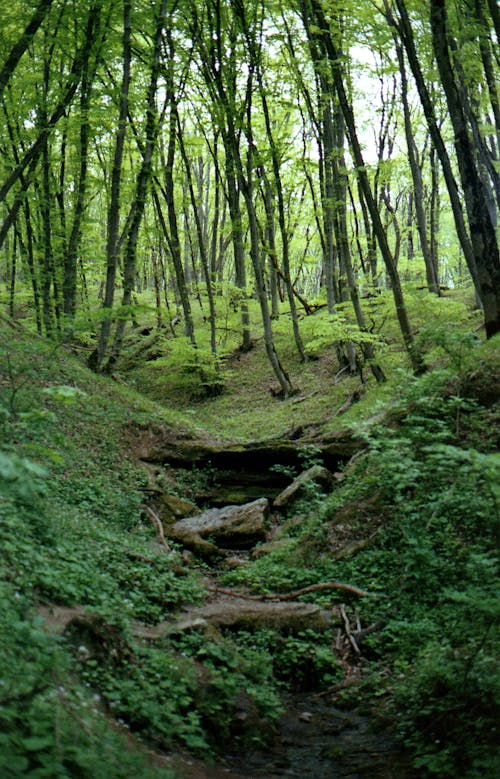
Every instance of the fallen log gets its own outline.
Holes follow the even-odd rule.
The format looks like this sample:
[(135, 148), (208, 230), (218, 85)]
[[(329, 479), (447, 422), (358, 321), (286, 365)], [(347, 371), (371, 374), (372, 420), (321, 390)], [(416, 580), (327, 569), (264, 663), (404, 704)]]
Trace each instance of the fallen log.
[(340, 623), (339, 615), (334, 611), (322, 609), (317, 604), (295, 602), (291, 603), (271, 602), (267, 601), (251, 602), (243, 597), (231, 601), (221, 600), (199, 607), (187, 610), (173, 622), (164, 622), (154, 627), (136, 623), (132, 626), (132, 632), (136, 637), (152, 640), (159, 639), (169, 635), (183, 633), (194, 629), (227, 628), (254, 630), (266, 627), (278, 630), (297, 631), (308, 629), (322, 631)]

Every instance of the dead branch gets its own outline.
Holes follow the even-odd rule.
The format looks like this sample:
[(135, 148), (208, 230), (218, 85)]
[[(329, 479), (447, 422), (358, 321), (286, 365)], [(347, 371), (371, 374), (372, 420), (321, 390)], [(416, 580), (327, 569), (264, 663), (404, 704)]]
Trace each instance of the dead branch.
[(271, 600), (276, 601), (284, 601), (293, 600), (305, 594), (331, 589), (337, 589), (362, 597), (367, 597), (371, 594), (352, 585), (336, 582), (328, 582), (313, 585), (283, 594), (272, 593), (260, 596), (251, 596), (216, 587), (208, 587), (208, 591), (216, 592), (234, 597), (257, 601)]
[(359, 597), (367, 597), (371, 594), (352, 585), (339, 582), (328, 582), (313, 585), (282, 595), (277, 595), (265, 596), (271, 599), (284, 600), (290, 600), (305, 594), (317, 591), (332, 589), (338, 589), (358, 596)]
[(360, 655), (360, 650), (354, 637), (352, 633), (350, 623), (346, 613), (343, 603), (340, 607), (340, 613), (344, 622), (345, 630), (348, 639), (352, 647), (356, 654)]
[(165, 539), (163, 527), (160, 519), (156, 512), (150, 507), (143, 504), (141, 504), (141, 507), (151, 520), (155, 526), (158, 532), (158, 539), (167, 552), (170, 552), (171, 550), (168, 544)]
[(292, 405), (298, 404), (318, 394), (320, 390), (315, 390), (307, 395), (303, 395), (296, 398), (292, 400)]
[(248, 600), (253, 601), (261, 601), (265, 599), (265, 597), (259, 596), (252, 596), (240, 593), (215, 586), (206, 586), (208, 591), (220, 594), (226, 595), (240, 599)]
[(344, 414), (353, 404), (359, 401), (364, 391), (361, 387), (353, 391), (346, 400), (331, 416), (334, 417)]

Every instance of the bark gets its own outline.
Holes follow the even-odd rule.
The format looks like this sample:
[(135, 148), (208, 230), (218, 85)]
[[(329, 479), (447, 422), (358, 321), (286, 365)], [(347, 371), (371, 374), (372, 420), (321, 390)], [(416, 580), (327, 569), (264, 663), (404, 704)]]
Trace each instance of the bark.
[(363, 192), (374, 230), (391, 284), (397, 316), (404, 343), (413, 368), (417, 373), (422, 370), (421, 359), (415, 348), (414, 339), (407, 312), (400, 281), (394, 261), (373, 195), (367, 173), (356, 129), (353, 111), (346, 92), (340, 65), (339, 54), (332, 36), (328, 31), (328, 26), (319, 0), (311, 0), (310, 4), (303, 0), (302, 6), (305, 23), (309, 25), (311, 20), (315, 20), (323, 40), (328, 55), (332, 78), (345, 122), (360, 188)]
[(40, 1), (23, 33), (9, 53), (4, 65), (0, 71), (0, 100), (6, 87), (22, 56), (30, 44), (33, 38), (49, 11), (52, 4), (53, 0), (40, 0)]
[(500, 331), (500, 254), (494, 225), (491, 218), (483, 181), (475, 162), (475, 150), (468, 131), (466, 112), (455, 78), (448, 43), (449, 30), (444, 0), (430, 0), (433, 47), (454, 131), (454, 142), (470, 228), (473, 251), (479, 282), (479, 294), (483, 308), (486, 336), (490, 337)]
[(197, 199), (194, 189), (191, 165), (184, 144), (181, 125), (176, 106), (174, 110), (176, 114), (179, 144), (187, 177), (187, 181), (191, 204), (196, 226), (201, 263), (206, 286), (209, 308), (210, 340), (212, 353), (215, 357), (217, 353), (216, 330), (216, 313), (213, 287), (209, 264), (209, 259), (206, 248), (206, 238), (203, 232), (203, 226), (201, 221), (199, 208), (200, 202), (200, 192)]
[(42, 200), (41, 204), (42, 234), (43, 255), (41, 287), (42, 287), (42, 301), (43, 321), (45, 333), (50, 339), (54, 332), (54, 313), (53, 300), (51, 294), (53, 275), (52, 236), (50, 205), (51, 198), (50, 183), (50, 166), (48, 145), (46, 140), (42, 153)]
[(106, 264), (106, 278), (103, 305), (104, 317), (102, 321), (96, 356), (96, 366), (99, 370), (103, 366), (111, 330), (111, 312), (114, 302), (116, 275), (119, 258), (119, 231), (122, 169), (127, 122), (129, 98), (130, 78), (132, 54), (131, 43), (131, 0), (123, 0), (122, 82), (121, 80), (119, 113), (111, 177), (111, 187), (110, 202), (107, 217)]
[(432, 260), (427, 232), (427, 224), (424, 206), (424, 190), (421, 170), (418, 163), (416, 146), (412, 127), (408, 96), (408, 86), (404, 56), (401, 46), (396, 42), (396, 49), (401, 79), (401, 92), (403, 105), (405, 134), (414, 195), (413, 202), (415, 209), (420, 245), (425, 265), (427, 285), (430, 292), (440, 295), (439, 283)]
[(430, 213), (429, 228), (430, 226), (430, 254), (436, 277), (439, 279), (439, 243), (440, 221), (440, 209), (441, 205), (440, 192), (440, 181), (437, 154), (434, 146), (431, 146), (430, 156), (431, 178)]
[(155, 247), (151, 247), (151, 259), (155, 297), (157, 324), (157, 328), (160, 329), (163, 324), (161, 302), (161, 286), (159, 270), (159, 265), (157, 251)]
[[(241, 350), (245, 352), (252, 348), (249, 313), (247, 300), (247, 286), (242, 216), (237, 165), (239, 134), (237, 127), (236, 92), (237, 82), (234, 54), (236, 47), (236, 34), (234, 28), (228, 29), (229, 45), (224, 51), (224, 34), (222, 29), (221, 6), (220, 0), (212, 0), (207, 6), (211, 28), (216, 33), (215, 41), (209, 41), (208, 49), (198, 22), (196, 6), (192, 6), (192, 23), (191, 32), (198, 45), (206, 85), (217, 108), (216, 120), (219, 125), (225, 153), (226, 192), (231, 224), (236, 287), (240, 290), (240, 307), (242, 326), (242, 337)], [(226, 67), (220, 67), (224, 61)]]
[(178, 291), (184, 316), (184, 331), (193, 346), (196, 346), (196, 341), (190, 301), (187, 283), (183, 265), (176, 210), (174, 178), (173, 174), (175, 158), (177, 124), (175, 112), (172, 105), (175, 100), (174, 92), (171, 84), (169, 126), (169, 131), (166, 160), (162, 158), (164, 173), (164, 185), (161, 190), (167, 206), (168, 229), (165, 222), (158, 198), (155, 192), (157, 212), (170, 252)]
[(476, 265), (476, 261), (464, 217), (461, 200), (448, 153), (441, 134), (437, 120), (433, 102), (424, 78), (416, 50), (412, 26), (403, 0), (395, 0), (399, 14), (399, 22), (392, 14), (386, 1), (384, 0), (388, 22), (395, 27), (404, 46), (417, 89), (427, 123), (432, 142), (440, 161), (454, 217), (456, 232), (468, 267), (476, 289), (479, 295), (479, 282)]
[(496, 33), (497, 41), (500, 41), (500, 11), (497, 0), (488, 0), (488, 5)]
[(275, 185), (278, 205), (278, 221), (280, 229), (282, 253), (283, 274), (289, 303), (295, 344), (302, 362), (307, 362), (307, 357), (299, 329), (297, 311), (291, 278), (289, 248), (289, 236), (286, 223), (285, 204), (281, 174), (279, 153), (273, 134), (267, 98), (260, 69), (258, 66), (256, 70), (260, 96), (264, 114), (267, 138), (270, 147)]
[(258, 225), (254, 201), (253, 182), (252, 178), (254, 165), (252, 152), (253, 148), (253, 140), (250, 133), (250, 126), (246, 126), (249, 134), (249, 147), (247, 161), (247, 173), (245, 177), (241, 160), (238, 160), (238, 177), (248, 213), (250, 233), (250, 253), (254, 272), (256, 292), (260, 307), (264, 332), (264, 341), (267, 355), (272, 368), (281, 388), (283, 397), (287, 399), (292, 393), (292, 387), (289, 377), (283, 368), (281, 364), (275, 348), (272, 327), (272, 323), (264, 281), (260, 250)]
[[(357, 324), (360, 330), (365, 333), (368, 331), (359, 296), (358, 286), (356, 280), (349, 245), (347, 225), (347, 195), (348, 185), (345, 160), (343, 151), (344, 137), (343, 116), (337, 115), (337, 145), (339, 157), (335, 164), (336, 184), (336, 231), (340, 265), (347, 282), (347, 292), (352, 304)], [(364, 358), (369, 365), (375, 379), (379, 382), (385, 381), (385, 374), (376, 361), (374, 344), (370, 343), (362, 343), (361, 350)], [(354, 356), (354, 366), (351, 364), (351, 371), (360, 369), (353, 344), (347, 344), (347, 355), (352, 360)]]
[(90, 60), (92, 49), (99, 31), (100, 23), (100, 7), (97, 3), (90, 10), (87, 25), (80, 94), (80, 119), (79, 168), (72, 225), (64, 263), (63, 288), (63, 312), (71, 321), (74, 317), (76, 309), (77, 271), (78, 263), (78, 251), (81, 238), (81, 229), (84, 212), (87, 181), (89, 142), (89, 112), (93, 78), (96, 70), (90, 68)]
[(271, 305), (271, 315), (272, 319), (279, 319), (278, 265), (275, 229), (273, 201), (274, 201), (272, 187), (266, 175), (264, 178), (264, 205), (266, 217), (265, 225), (264, 244), (268, 259), (268, 271)]
[[(159, 6), (156, 21), (150, 76), (147, 94), (146, 107), (145, 140), (141, 166), (137, 178), (133, 215), (127, 237), (124, 258), (122, 307), (130, 306), (135, 282), (138, 236), (144, 212), (148, 188), (151, 182), (153, 153), (159, 129), (159, 125), (156, 106), (157, 84), (160, 71), (160, 58), (164, 27), (166, 18), (167, 0), (162, 0)], [(106, 367), (110, 370), (121, 352), (126, 320), (123, 316), (117, 322), (111, 354)]]

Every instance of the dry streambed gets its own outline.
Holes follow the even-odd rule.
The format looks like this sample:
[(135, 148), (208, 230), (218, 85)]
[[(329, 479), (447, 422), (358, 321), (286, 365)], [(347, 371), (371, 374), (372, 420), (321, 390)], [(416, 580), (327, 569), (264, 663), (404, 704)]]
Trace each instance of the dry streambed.
[[(156, 527), (159, 543), (167, 553), (173, 540), (182, 545), (193, 559), (200, 558), (214, 567), (206, 575), (206, 599), (201, 606), (187, 608), (165, 622), (153, 626), (136, 622), (131, 628), (136, 640), (151, 642), (188, 631), (208, 631), (211, 636), (219, 630), (256, 630), (266, 626), (289, 634), (307, 629), (330, 632), (345, 675), (343, 682), (327, 692), (289, 695), (283, 700), (286, 706), (270, 746), (242, 753), (228, 746), (223, 760), (216, 765), (210, 765), (182, 754), (166, 754), (153, 749), (146, 750), (151, 762), (158, 766), (174, 767), (182, 779), (275, 779), (287, 777), (306, 779), (408, 779), (413, 775), (390, 733), (374, 730), (370, 717), (335, 705), (337, 691), (355, 681), (361, 667), (364, 636), (380, 625), (361, 626), (354, 609), (347, 609), (341, 602), (344, 595), (355, 600), (369, 595), (350, 583), (326, 582), (290, 592), (260, 596), (221, 587), (216, 574), (221, 565), (242, 564), (257, 544), (261, 554), (266, 552), (265, 542), (279, 543), (280, 522), (275, 513), (291, 508), (311, 482), (327, 493), (341, 475), (318, 465), (308, 469), (292, 482), (273, 484), (273, 493), (245, 503), (212, 508), (203, 512), (194, 504), (165, 491), (158, 476), (169, 464), (165, 456), (170, 446), (170, 461), (176, 455), (175, 465), (179, 465), (179, 445), (187, 467), (190, 457), (207, 458), (206, 442), (159, 442), (158, 436), (150, 431), (136, 442), (136, 451), (148, 465), (149, 483), (145, 490), (145, 511)], [(100, 618), (81, 608), (68, 609), (55, 606), (42, 609), (47, 628), (109, 648), (113, 652), (128, 652), (117, 633)], [(241, 457), (253, 466), (253, 484), (258, 483), (256, 463), (272, 461), (270, 444), (265, 459), (263, 446), (244, 449)], [(333, 605), (328, 609), (300, 599), (315, 590), (331, 591)], [(223, 448), (219, 456), (227, 466), (236, 453)], [(274, 462), (279, 461), (285, 450), (281, 441), (274, 454)], [(293, 446), (289, 440), (286, 451), (291, 462)], [(356, 449), (350, 442), (345, 454)], [(245, 474), (233, 466), (231, 473)], [(346, 547), (349, 553), (353, 551), (349, 539)], [(145, 745), (135, 744), (143, 751)]]

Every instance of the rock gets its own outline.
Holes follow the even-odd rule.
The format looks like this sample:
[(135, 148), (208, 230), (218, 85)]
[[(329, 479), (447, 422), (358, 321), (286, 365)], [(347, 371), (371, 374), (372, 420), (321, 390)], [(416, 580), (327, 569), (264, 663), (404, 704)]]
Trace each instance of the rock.
[(200, 430), (188, 430), (161, 423), (134, 424), (124, 427), (124, 438), (133, 457), (149, 463), (167, 463), (173, 467), (186, 467), (194, 464), (202, 468), (209, 465), (218, 470), (230, 469), (242, 472), (262, 472), (277, 464), (295, 466), (299, 464), (304, 452), (313, 447), (329, 467), (337, 467), (338, 462), (348, 459), (358, 452), (366, 448), (366, 443), (347, 429), (325, 434), (322, 425), (308, 425), (286, 431), (283, 435), (261, 440), (242, 442), (221, 440)]
[(249, 548), (266, 537), (265, 523), (269, 512), (269, 503), (267, 499), (263, 498), (240, 506), (227, 506), (221, 509), (211, 509), (192, 517), (186, 517), (167, 527), (164, 532), (171, 538), (178, 541), (204, 556), (210, 556), (216, 552), (219, 545), (225, 548)]
[(165, 494), (159, 496), (154, 502), (155, 507), (159, 515), (162, 522), (173, 522), (182, 518), (191, 517), (199, 513), (199, 508), (192, 502), (174, 495)]
[(273, 506), (281, 508), (288, 505), (293, 501), (299, 498), (304, 492), (304, 487), (314, 482), (323, 489), (327, 491), (331, 490), (334, 483), (334, 478), (330, 471), (321, 465), (316, 465), (303, 472), (286, 488), (274, 499)]

